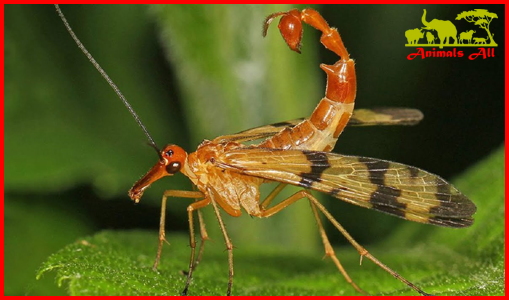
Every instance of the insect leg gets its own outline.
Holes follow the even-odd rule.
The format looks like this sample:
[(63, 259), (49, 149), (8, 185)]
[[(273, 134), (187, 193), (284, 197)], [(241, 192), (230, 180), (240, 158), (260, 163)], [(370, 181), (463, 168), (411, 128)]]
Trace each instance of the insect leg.
[[(345, 278), (356, 290), (362, 294), (367, 295), (367, 293), (358, 287), (351, 279), (339, 261), (329, 241), (317, 211), (316, 207), (312, 201), (309, 202), (311, 206), (317, 223), (324, 246), (326, 255), (330, 257), (334, 262), (339, 270)], [(284, 188), (288, 184), (280, 183), (267, 197), (264, 201), (260, 204), (261, 210), (265, 210), (269, 206), (271, 202)]]
[[(349, 283), (361, 294), (368, 295), (365, 291), (358, 287), (349, 276), (339, 261), (329, 241), (323, 226), (314, 202), (310, 200), (310, 204), (312, 208), (320, 233), (325, 250), (326, 256), (331, 257), (335, 264), (346, 280)], [(280, 211), (298, 200), (308, 197), (303, 192), (307, 193), (305, 190), (301, 191), (284, 200), (280, 203), (270, 209), (266, 209), (267, 205), (263, 206), (269, 199), (269, 197), (271, 201), (275, 196), (271, 197), (277, 190), (277, 194), (282, 190), (281, 185), (286, 186), (283, 184), (281, 184), (262, 202), (261, 207), (262, 211), (264, 210), (262, 216), (267, 217), (272, 215)]]
[[(331, 257), (331, 258), (348, 283), (350, 283), (360, 294), (368, 295), (365, 291), (358, 287), (349, 276), (339, 261), (331, 245), (324, 229), (316, 208), (316, 207), (312, 201), (309, 202), (311, 206), (317, 223), (324, 246), (326, 255), (327, 256)], [(288, 185), (284, 183), (280, 183), (267, 197), (260, 205), (262, 211), (266, 209), (270, 204), (275, 197)]]
[(195, 252), (196, 246), (194, 228), (193, 215), (193, 211), (197, 210), (206, 206), (210, 203), (210, 199), (206, 198), (205, 199), (195, 202), (189, 205), (187, 209), (188, 213), (189, 226), (190, 240), (191, 255), (190, 257), (189, 270), (187, 274), (187, 279), (186, 284), (181, 294), (185, 296), (187, 293), (192, 276), (195, 260), (194, 261), (195, 256)]
[(195, 270), (197, 266), (200, 262), (201, 261), (204, 248), (205, 240), (209, 240), (208, 234), (206, 230), (205, 225), (203, 218), (203, 216), (201, 210), (197, 210), (198, 215), (198, 219), (200, 228), (200, 232), (201, 240), (197, 258), (194, 264), (193, 269)]
[[(366, 295), (369, 294), (357, 286), (350, 277), (339, 261), (334, 250), (331, 245), (328, 238), (317, 211), (315, 204), (311, 201), (309, 201), (314, 214), (320, 235), (322, 237), (323, 245), (325, 249), (325, 255), (331, 258), (338, 269), (345, 278), (347, 282), (351, 284), (359, 293)], [(261, 210), (265, 210), (276, 196), (288, 185), (284, 183), (280, 183), (267, 197), (260, 205)]]
[[(201, 261), (204, 250), (205, 241), (209, 239), (208, 234), (206, 230), (205, 225), (203, 218), (203, 214), (202, 214), (201, 210), (197, 210), (200, 229), (200, 233), (201, 239), (197, 257), (193, 265), (193, 270), (194, 272)], [(189, 274), (184, 271), (183, 271), (186, 276)]]
[(227, 292), (227, 296), (230, 296), (233, 283), (234, 270), (233, 267), (233, 246), (229, 237), (225, 226), (220, 214), (220, 212), (216, 203), (213, 198), (213, 193), (211, 190), (209, 194), (212, 199), (211, 203), (213, 207), (220, 226), (221, 230), (223, 234), (228, 253), (229, 273), (229, 278)]
[(157, 270), (161, 255), (164, 240), (166, 243), (165, 235), (165, 222), (166, 202), (168, 197), (194, 198), (203, 198), (204, 194), (198, 191), (192, 191), (172, 190), (168, 190), (164, 192), (162, 200), (161, 209), (160, 223), (159, 232), (159, 243), (156, 258), (153, 266), (153, 270)]
[[(205, 241), (209, 239), (208, 234), (206, 230), (205, 224), (201, 210), (197, 211), (200, 230), (200, 234), (201, 240), (198, 252), (198, 256), (194, 264), (193, 269), (196, 270), (197, 265), (201, 262), (202, 256), (204, 249), (204, 247)], [(195, 185), (193, 185), (193, 186), (193, 191), (197, 190)]]
[(349, 234), (340, 224), (326, 209), (321, 203), (308, 192), (305, 191), (307, 198), (313, 201), (320, 210), (327, 218), (354, 247), (361, 254), (361, 258), (365, 257), (371, 260), (377, 265), (386, 271), (394, 277), (407, 285), (416, 291), (420, 294), (426, 296), (431, 294), (426, 293), (409, 281), (397, 273), (381, 262), (372, 255), (363, 247), (354, 240)]
[(317, 223), (324, 246), (325, 250), (325, 254), (331, 258), (348, 283), (349, 283), (360, 293), (364, 295), (368, 295), (368, 293), (363, 290), (359, 287), (357, 285), (350, 277), (345, 270), (338, 259), (332, 246), (330, 243), (326, 233), (324, 229), (315, 204), (310, 200), (310, 204)]
[(262, 210), (266, 209), (270, 204), (275, 197), (285, 188), (287, 184), (283, 183), (280, 183), (261, 203), (260, 206)]
[(381, 262), (369, 253), (366, 249), (356, 242), (353, 238), (340, 224), (327, 210), (312, 194), (305, 190), (301, 190), (293, 195), (274, 206), (262, 212), (262, 217), (268, 217), (280, 211), (298, 200), (304, 198), (308, 198), (326, 217), (336, 228), (352, 245), (356, 250), (360, 253), (361, 257), (365, 257), (369, 259), (396, 278), (410, 287), (422, 295), (429, 295), (400, 275)]

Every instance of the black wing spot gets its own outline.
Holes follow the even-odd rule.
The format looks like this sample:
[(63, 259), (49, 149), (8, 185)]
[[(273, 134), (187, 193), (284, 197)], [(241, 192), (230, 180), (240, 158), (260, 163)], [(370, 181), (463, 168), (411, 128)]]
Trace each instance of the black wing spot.
[(400, 209), (401, 208), (396, 208), (388, 206), (376, 204), (373, 204), (372, 208), (379, 211), (405, 219), (406, 219), (405, 213), (404, 210)]
[(358, 158), (359, 162), (364, 163), (368, 170), (370, 182), (378, 187), (370, 196), (370, 202), (374, 209), (391, 214), (401, 217), (404, 217), (407, 205), (396, 200), (401, 194), (401, 190), (397, 188), (385, 185), (385, 175), (390, 166), (390, 162), (365, 158)]
[(447, 227), (454, 227), (458, 228), (471, 226), (473, 224), (474, 220), (471, 218), (457, 218), (459, 219), (451, 218), (445, 218), (434, 216), (436, 217), (430, 217), (428, 221), (430, 224)]
[(307, 188), (311, 188), (313, 182), (320, 182), (322, 173), (327, 169), (331, 167), (327, 157), (326, 153), (322, 152), (308, 151), (303, 151), (303, 153), (311, 164), (311, 171), (308, 173), (303, 173), (299, 174), (302, 178), (299, 183), (300, 186)]
[(414, 167), (408, 166), (407, 168), (410, 174), (410, 177), (413, 178), (417, 178), (419, 173), (419, 169)]
[(367, 167), (370, 176), (369, 177), (371, 183), (384, 186), (385, 185), (384, 180), (385, 174), (387, 171), (389, 167), (389, 162), (380, 160), (376, 160), (368, 158), (361, 157), (357, 159)]
[(370, 202), (373, 208), (378, 210), (404, 218), (407, 205), (396, 200), (401, 194), (401, 190), (392, 187), (386, 186), (378, 186), (377, 190), (372, 193), (370, 198)]
[(451, 200), (451, 192), (450, 185), (444, 180), (440, 178), (437, 178), (436, 181), (437, 193), (436, 191), (435, 196), (438, 200), (446, 202), (450, 202)]
[(344, 187), (341, 187), (337, 188), (333, 188), (329, 193), (331, 196), (336, 197), (342, 192), (344, 191), (348, 191), (348, 189)]
[[(469, 217), (475, 213), (477, 209), (474, 203), (465, 196), (456, 190), (448, 183), (444, 180), (440, 178), (437, 178), (436, 181), (437, 192), (435, 194), (436, 198), (441, 201), (439, 205), (431, 208), (429, 213), (438, 217), (436, 218), (445, 217), (457, 217), (455, 218)], [(451, 227), (457, 227), (456, 225)]]

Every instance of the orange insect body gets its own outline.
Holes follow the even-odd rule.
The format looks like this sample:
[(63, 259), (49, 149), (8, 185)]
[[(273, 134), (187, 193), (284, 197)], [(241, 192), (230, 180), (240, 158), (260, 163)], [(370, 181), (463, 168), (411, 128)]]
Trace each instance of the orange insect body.
[[(353, 112), (356, 89), (356, 81), (354, 63), (349, 57), (336, 29), (330, 28), (325, 20), (314, 9), (305, 9), (301, 12), (295, 9), (285, 13), (276, 13), (267, 18), (264, 34), (273, 18), (283, 15), (280, 22), (279, 27), (283, 37), (292, 50), (300, 52), (300, 43), (302, 35), (302, 29), (301, 20), (322, 31), (321, 42), (330, 50), (342, 57), (335, 65), (320, 65), (327, 75), (326, 96), (321, 100), (309, 118), (304, 120), (292, 128), (286, 128), (272, 137), (253, 147), (279, 149), (299, 149), (319, 151), (329, 151), (333, 149), (338, 137), (346, 126)], [(182, 171), (206, 196), (214, 190), (217, 202), (227, 213), (233, 216), (241, 216), (241, 205), (251, 216), (261, 216), (262, 212), (259, 206), (259, 187), (264, 181), (257, 178), (218, 168), (213, 163), (215, 158), (227, 151), (247, 147), (239, 143), (216, 143), (218, 139), (211, 141), (205, 141), (185, 160), (178, 159), (183, 167)], [(175, 159), (165, 159), (157, 163), (144, 177), (137, 182), (129, 192), (130, 197), (136, 202), (141, 198), (144, 189), (153, 182), (165, 176), (174, 175), (167, 172), (161, 164), (173, 163)]]
[(259, 187), (264, 179), (244, 175), (228, 170), (218, 168), (215, 164), (215, 159), (224, 155), (226, 152), (246, 147), (242, 144), (230, 142), (228, 143), (216, 144), (205, 140), (198, 148), (196, 152), (190, 154), (188, 158), (189, 166), (189, 170), (192, 174), (182, 172), (191, 179), (198, 189), (207, 193), (214, 193), (214, 199), (229, 215), (237, 217), (241, 215), (241, 206), (245, 209), (248, 214), (255, 216), (260, 216), (261, 212), (259, 206)]

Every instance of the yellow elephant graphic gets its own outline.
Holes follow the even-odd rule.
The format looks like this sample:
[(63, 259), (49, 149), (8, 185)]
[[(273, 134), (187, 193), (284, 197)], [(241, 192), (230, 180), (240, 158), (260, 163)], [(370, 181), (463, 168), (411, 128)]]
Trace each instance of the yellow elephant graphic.
[(445, 20), (440, 20), (434, 19), (428, 23), (426, 20), (426, 9), (425, 9), (422, 17), (422, 21), (423, 25), (425, 25), (424, 29), (431, 30), (436, 30), (437, 34), (440, 41), (440, 48), (443, 48), (444, 43), (449, 45), (449, 41), (451, 37), (455, 41), (451, 44), (457, 44), (457, 30), (455, 26), (451, 21)]

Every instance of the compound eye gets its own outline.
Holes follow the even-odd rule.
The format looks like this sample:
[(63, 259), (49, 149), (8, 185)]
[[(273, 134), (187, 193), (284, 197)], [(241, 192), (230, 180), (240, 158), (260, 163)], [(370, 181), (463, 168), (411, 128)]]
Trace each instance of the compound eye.
[(172, 157), (174, 153), (173, 150), (169, 149), (171, 150), (169, 150), (165, 152), (166, 156), (171, 157)]
[(172, 162), (167, 166), (166, 167), (166, 171), (170, 174), (174, 174), (180, 171), (181, 167), (181, 166), (180, 162)]

